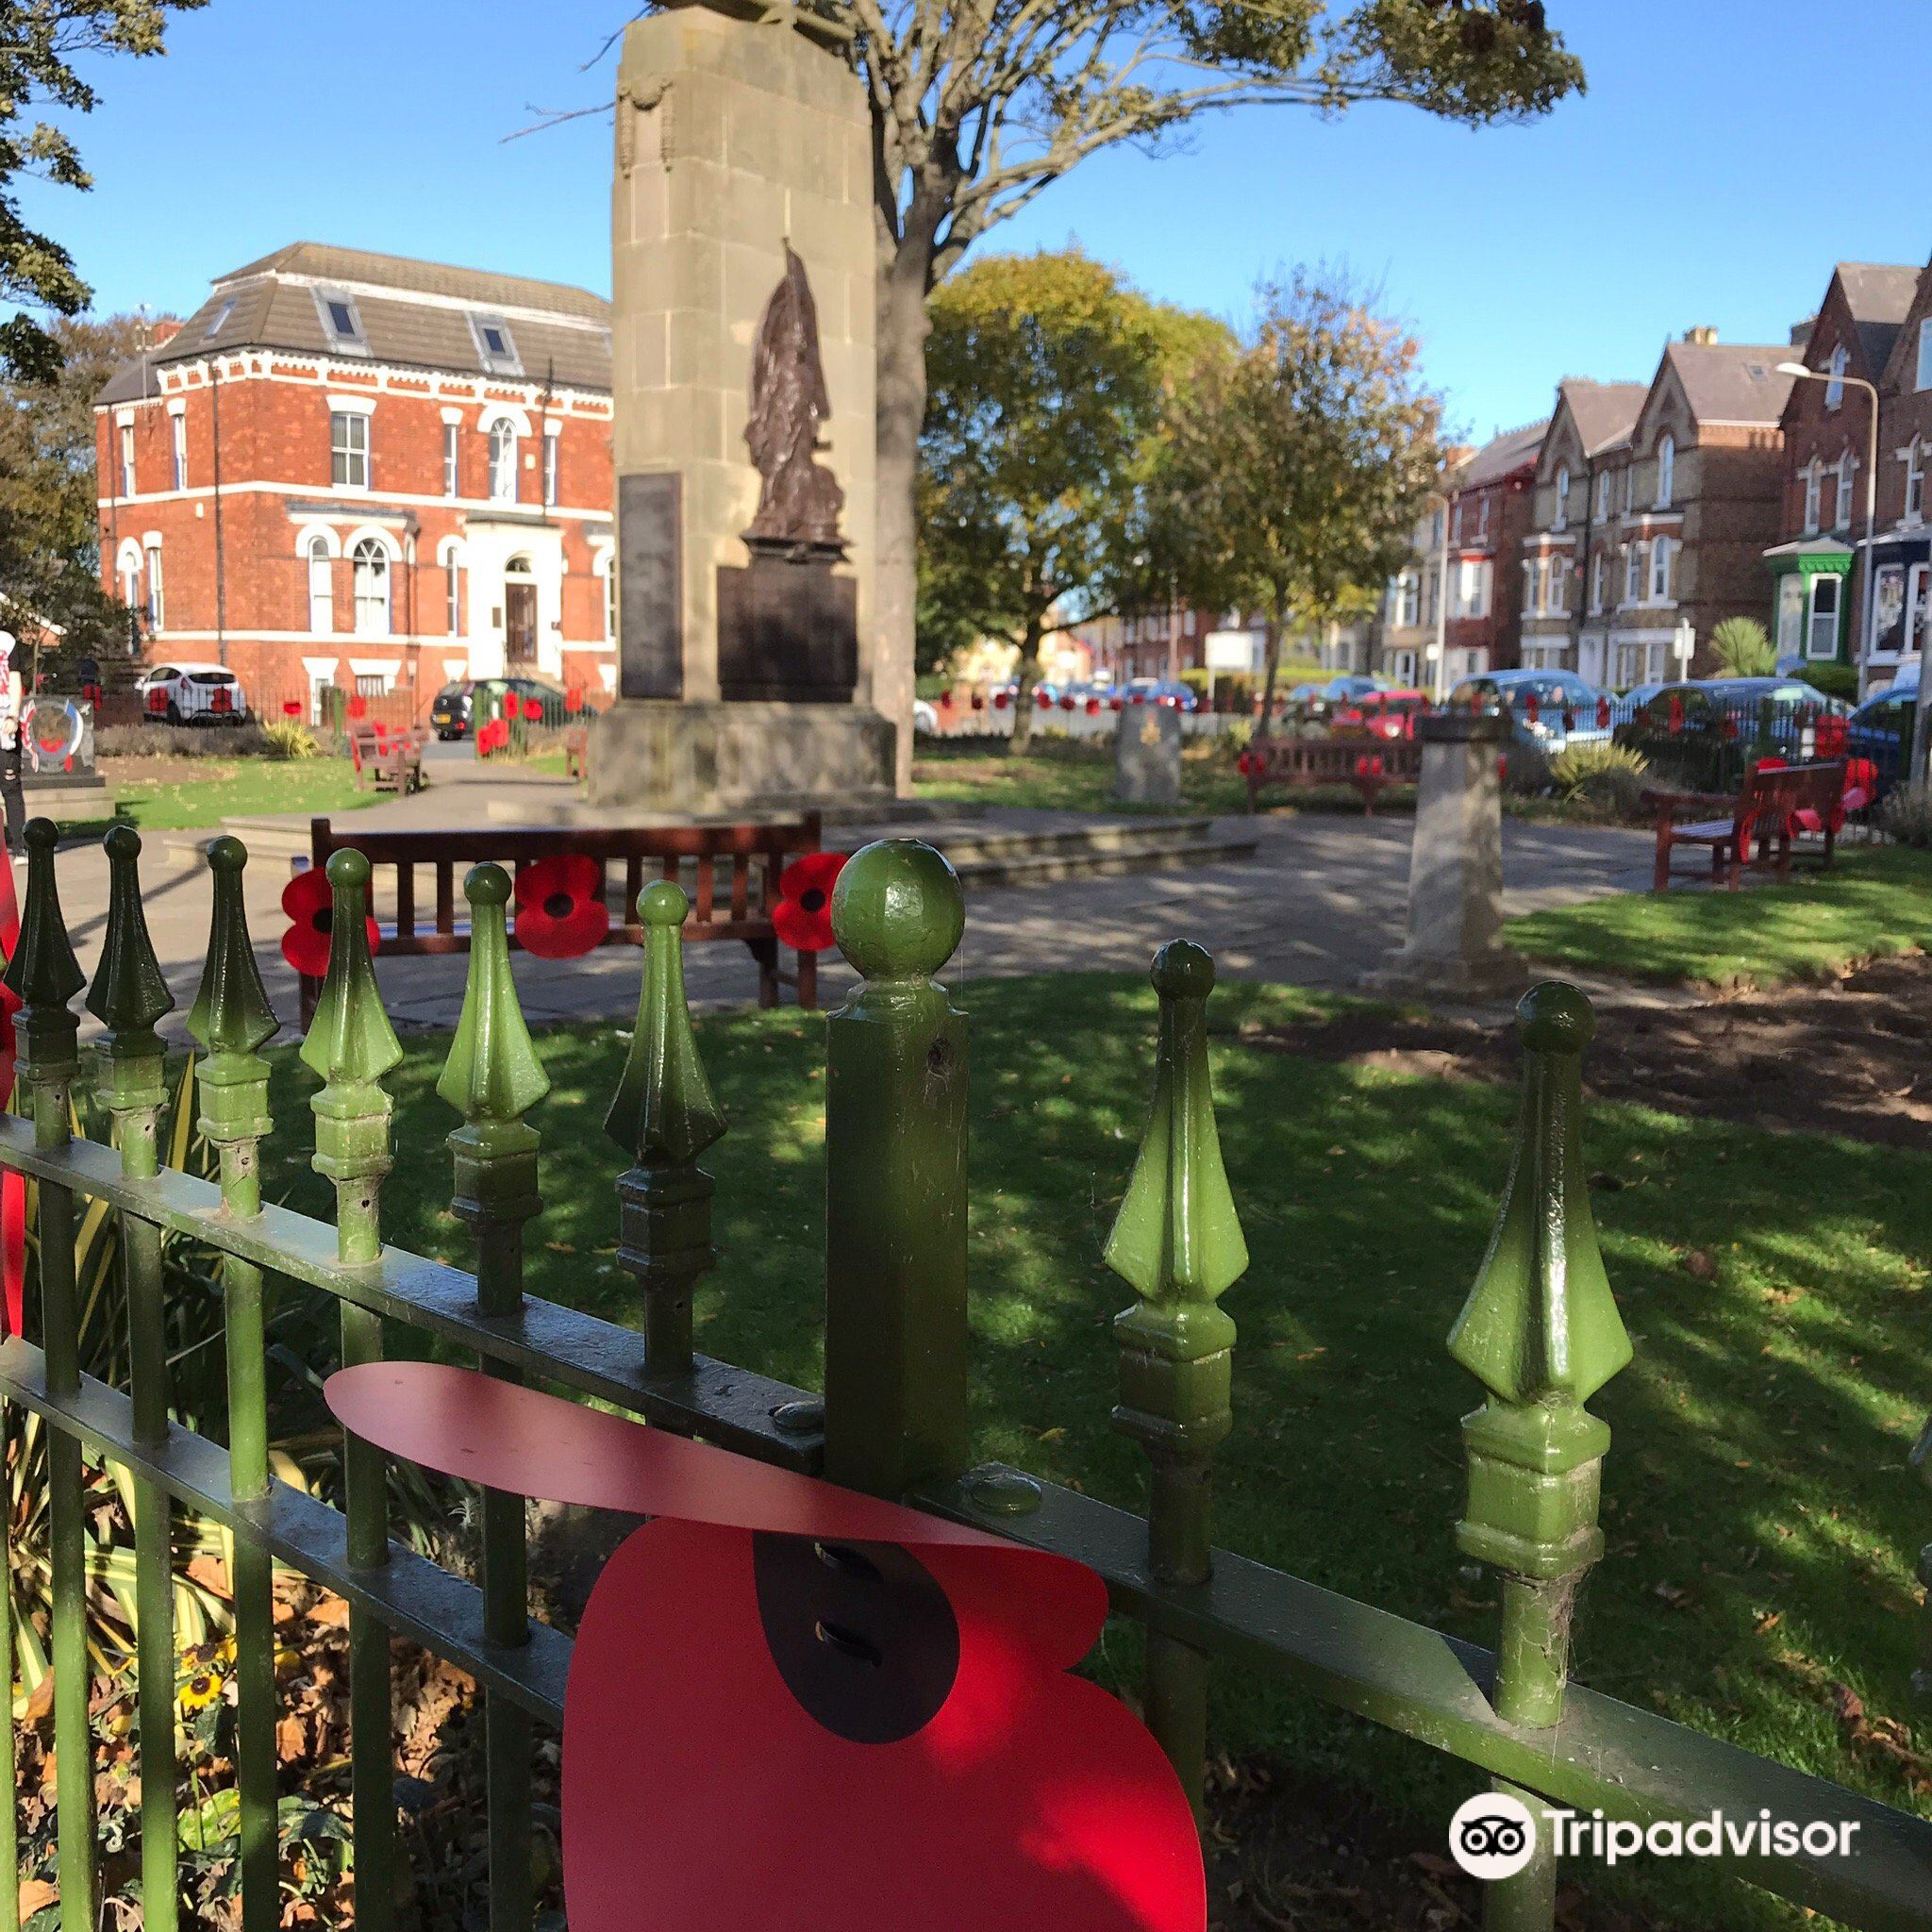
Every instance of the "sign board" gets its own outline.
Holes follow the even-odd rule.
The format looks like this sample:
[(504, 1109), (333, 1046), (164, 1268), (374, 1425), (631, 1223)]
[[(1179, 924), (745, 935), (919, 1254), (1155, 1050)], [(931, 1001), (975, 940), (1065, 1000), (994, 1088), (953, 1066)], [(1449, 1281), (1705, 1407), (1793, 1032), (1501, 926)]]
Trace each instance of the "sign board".
[(1204, 641), (1204, 668), (1211, 672), (1255, 672), (1260, 670), (1263, 660), (1263, 636), (1257, 631), (1215, 630), (1208, 633)]

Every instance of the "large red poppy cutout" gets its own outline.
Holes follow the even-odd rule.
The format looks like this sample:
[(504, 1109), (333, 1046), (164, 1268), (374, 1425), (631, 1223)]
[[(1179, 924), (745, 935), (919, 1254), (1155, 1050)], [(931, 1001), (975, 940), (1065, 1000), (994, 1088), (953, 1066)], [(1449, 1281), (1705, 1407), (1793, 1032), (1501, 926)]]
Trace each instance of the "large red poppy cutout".
[(603, 942), (609, 929), (609, 916), (602, 893), (601, 871), (596, 861), (584, 854), (567, 854), (538, 860), (518, 870), (515, 879), (515, 937), (523, 949), (541, 958), (579, 958)]
[[(318, 979), (325, 976), (329, 960), (332, 916), (332, 893), (325, 867), (314, 866), (293, 875), (281, 894), (281, 907), (291, 922), (281, 940), (281, 951), (287, 963), (300, 974)], [(367, 939), (372, 955), (379, 951), (380, 934), (375, 920), (366, 919)]]
[(1179, 1784), (1152, 1737), (1117, 1700), (1067, 1672), (1092, 1646), (1107, 1614), (1105, 1584), (1084, 1566), (468, 1371), (423, 1363), (375, 1363), (337, 1374), (325, 1392), (343, 1426), (391, 1454), (506, 1491), (650, 1516), (606, 1566), (580, 1624), (564, 1701), (563, 1841), (566, 1907), (575, 1932), (850, 1932), (854, 1926), (917, 1925), (931, 1932), (1202, 1932), (1207, 1909), (1198, 1839)]
[(832, 890), (849, 854), (840, 852), (820, 852), (804, 855), (784, 869), (779, 879), (779, 898), (773, 910), (773, 924), (778, 941), (801, 953), (821, 953), (834, 944), (830, 912)]

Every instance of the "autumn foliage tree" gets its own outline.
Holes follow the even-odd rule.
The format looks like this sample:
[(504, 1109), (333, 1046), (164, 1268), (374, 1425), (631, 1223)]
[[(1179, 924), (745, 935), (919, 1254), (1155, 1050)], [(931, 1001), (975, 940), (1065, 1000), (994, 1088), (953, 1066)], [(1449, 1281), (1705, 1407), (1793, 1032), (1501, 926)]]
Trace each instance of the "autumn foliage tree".
[(1176, 412), (1162, 465), (1153, 484), (1155, 560), (1197, 605), (1260, 613), (1267, 637), (1267, 694), (1272, 697), (1284, 636), (1292, 625), (1352, 614), (1397, 565), (1441, 464), (1442, 399), (1421, 380), (1417, 340), (1344, 276), (1300, 271), (1258, 289), (1255, 318), (1234, 353), (1203, 359), (1189, 408)]
[(1224, 333), (1210, 320), (1157, 305), (1123, 284), (1111, 270), (1076, 252), (987, 258), (935, 292), (928, 352), (929, 385), (919, 486), (923, 608), (956, 634), (997, 637), (1018, 647), (1020, 683), (1014, 741), (1026, 741), (1042, 641), (1058, 621), (1113, 609), (1136, 590), (1147, 565), (1146, 484), (1158, 459), (1176, 370), (1191, 365), (1207, 341)]

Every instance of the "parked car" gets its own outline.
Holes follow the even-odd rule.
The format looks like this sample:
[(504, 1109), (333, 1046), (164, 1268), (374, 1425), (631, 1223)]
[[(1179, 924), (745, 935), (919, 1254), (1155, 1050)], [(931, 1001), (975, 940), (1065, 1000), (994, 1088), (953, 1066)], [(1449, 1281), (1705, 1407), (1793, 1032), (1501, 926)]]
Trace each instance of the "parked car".
[(1126, 703), (1153, 703), (1184, 712), (1195, 712), (1200, 707), (1199, 694), (1184, 683), (1143, 677), (1131, 679), (1122, 695)]
[(1393, 741), (1414, 738), (1416, 718), (1431, 708), (1429, 694), (1418, 689), (1374, 690), (1336, 708), (1330, 717), (1334, 729), (1365, 729), (1374, 736)]
[(178, 659), (151, 668), (136, 684), (143, 720), (173, 724), (242, 724), (250, 717), (244, 687), (232, 671), (219, 664)]
[(1877, 770), (1876, 796), (1880, 796), (1904, 774), (1914, 728), (1919, 691), (1916, 679), (1899, 681), (1872, 696), (1851, 712), (1846, 724), (1845, 756), (1869, 759)]
[(1317, 694), (1331, 705), (1361, 698), (1382, 688), (1379, 680), (1371, 675), (1339, 675), (1318, 688)]
[(924, 699), (915, 699), (913, 706), (913, 727), (916, 734), (934, 736), (939, 735), (940, 724), (938, 710), (932, 703)]
[(1572, 671), (1544, 669), (1514, 669), (1485, 673), (1463, 680), (1450, 692), (1449, 707), (1479, 707), (1506, 711), (1512, 720), (1513, 736), (1518, 743), (1552, 755), (1572, 744), (1608, 741), (1613, 732), (1606, 715), (1606, 695)]
[(1670, 783), (1713, 791), (1735, 790), (1751, 757), (1769, 753), (1793, 761), (1843, 755), (1851, 708), (1803, 681), (1772, 676), (1685, 680), (1665, 685), (1622, 719), (1615, 728), (1615, 741), (1641, 752)]
[(430, 724), (439, 739), (445, 741), (465, 739), (472, 733), (478, 691), (484, 691), (487, 697), (505, 691), (525, 702), (535, 698), (543, 708), (542, 724), (553, 726), (561, 723), (565, 713), (562, 694), (553, 686), (526, 677), (484, 680), (467, 679), (453, 681), (441, 689), (430, 706)]

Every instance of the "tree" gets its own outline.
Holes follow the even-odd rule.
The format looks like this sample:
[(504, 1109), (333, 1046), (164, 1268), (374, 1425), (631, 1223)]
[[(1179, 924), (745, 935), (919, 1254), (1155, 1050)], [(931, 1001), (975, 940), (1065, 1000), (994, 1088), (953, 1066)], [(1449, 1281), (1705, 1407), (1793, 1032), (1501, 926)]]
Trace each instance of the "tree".
[(1736, 676), (1770, 675), (1776, 670), (1776, 654), (1764, 625), (1754, 619), (1736, 615), (1720, 623), (1711, 633), (1711, 646), (1717, 664), (1725, 675)]
[(15, 608), (61, 628), (66, 646), (96, 654), (125, 649), (126, 611), (100, 585), (94, 399), (109, 376), (150, 340), (153, 323), (137, 315), (57, 320), (50, 332), (57, 366), (48, 378), (0, 380), (0, 587)]
[(927, 298), (978, 239), (1093, 153), (1122, 143), (1158, 144), (1203, 116), (1245, 104), (1286, 104), (1333, 115), (1360, 101), (1404, 102), (1472, 126), (1540, 115), (1583, 86), (1582, 66), (1547, 25), (1542, 0), (1271, 0), (1224, 5), (1198, 0), (806, 0), (813, 11), (855, 28), (851, 56), (872, 101), (877, 279), (876, 641), (890, 691), (895, 668), (912, 664), (918, 606), (916, 478), (926, 387)]
[(1191, 407), (1177, 414), (1170, 452), (1156, 479), (1155, 569), (1168, 569), (1192, 603), (1260, 612), (1267, 630), (1266, 698), (1272, 699), (1283, 636), (1292, 621), (1339, 617), (1360, 609), (1406, 553), (1411, 529), (1441, 471), (1442, 400), (1419, 380), (1417, 341), (1342, 277), (1325, 279), (1298, 270), (1289, 280), (1260, 286), (1255, 325), (1234, 354), (1203, 361)]
[(1015, 744), (1026, 742), (1042, 639), (1075, 605), (1088, 617), (1115, 608), (1144, 573), (1148, 552), (1145, 491), (1174, 376), (1219, 327), (1210, 321), (1158, 307), (1124, 286), (1110, 270), (1076, 252), (989, 258), (965, 271), (933, 296), (927, 359), (929, 385), (919, 475), (921, 601), (930, 633), (997, 636), (1020, 650)]
[[(40, 101), (72, 112), (89, 113), (97, 104), (97, 94), (74, 67), (75, 57), (93, 51), (146, 56), (163, 53), (167, 12), (200, 8), (207, 0), (0, 0), (0, 297), (60, 317), (75, 317), (92, 298), (65, 248), (25, 224), (10, 186), (21, 176), (34, 177), (83, 191), (92, 185), (68, 135), (41, 120), (23, 125), (22, 116)], [(50, 380), (58, 367), (56, 339), (29, 313), (19, 311), (0, 324), (0, 375)]]

